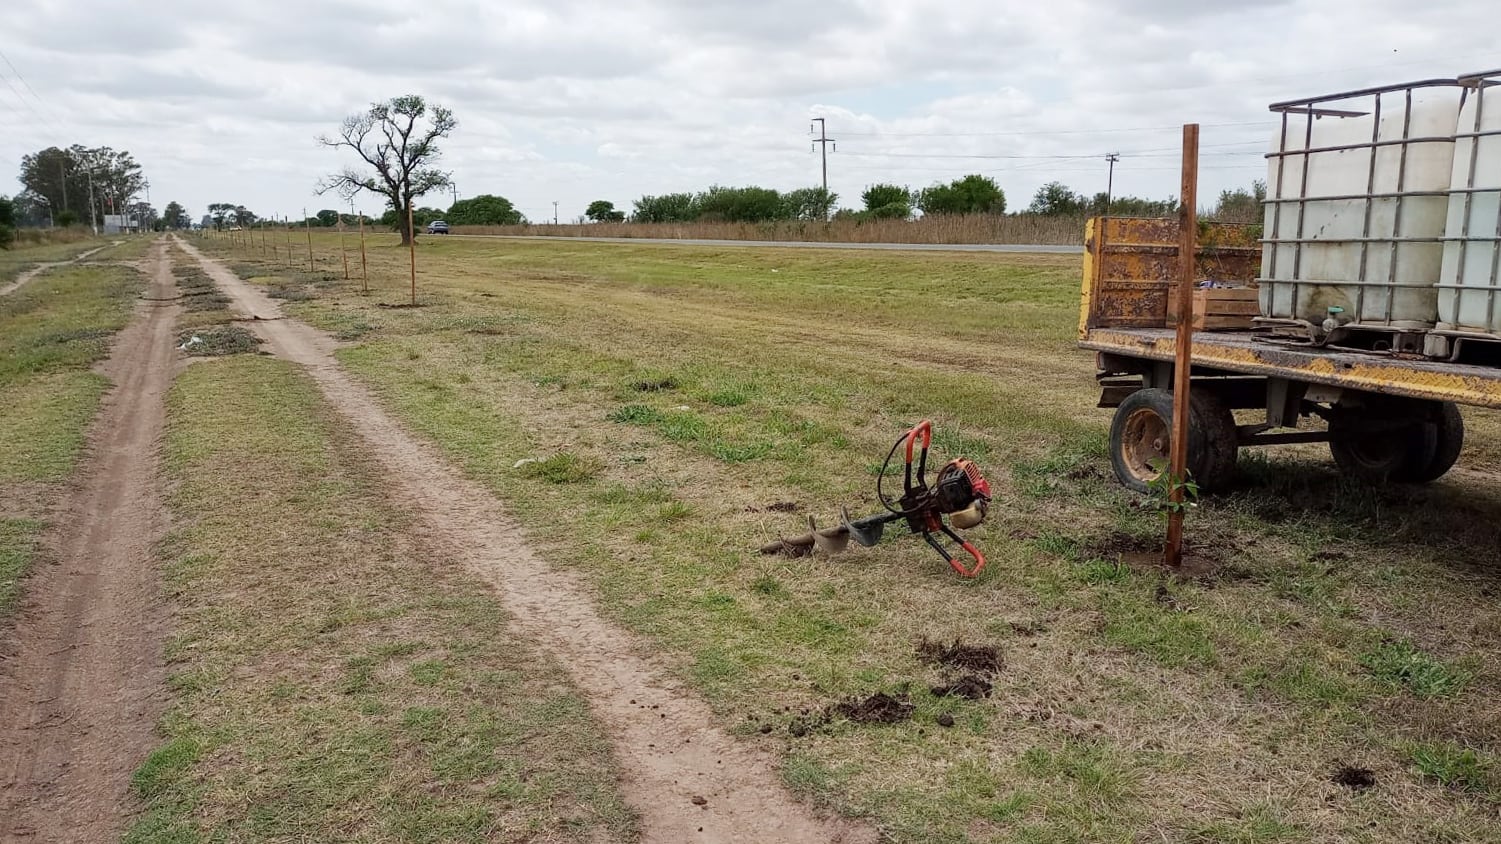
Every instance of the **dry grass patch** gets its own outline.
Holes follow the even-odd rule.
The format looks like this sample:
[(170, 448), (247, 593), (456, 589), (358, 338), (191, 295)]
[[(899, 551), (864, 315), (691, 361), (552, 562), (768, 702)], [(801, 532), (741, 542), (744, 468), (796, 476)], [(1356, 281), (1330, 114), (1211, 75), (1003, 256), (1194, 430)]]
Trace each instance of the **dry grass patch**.
[[(1199, 508), (1189, 534), (1222, 562), (1216, 578), (1182, 583), (1124, 565), (1113, 548), (1159, 534), (1162, 525), (1110, 479), (1089, 356), (1073, 349), (1078, 261), (1036, 256), (835, 255), (786, 251), (452, 241), (420, 245), (422, 310), (378, 312), (346, 287), (289, 309), (333, 331), (360, 321), (372, 327), (339, 356), (410, 425), (511, 504), (549, 556), (592, 577), (608, 613), (654, 640), (737, 731), (784, 754), (786, 781), (813, 800), (875, 820), (893, 841), (1364, 840), (1490, 841), (1496, 823), (1494, 787), (1454, 788), (1414, 769), (1413, 746), (1494, 747), (1501, 743), (1501, 626), (1486, 623), (1501, 577), (1495, 566), (1501, 491), (1494, 479), (1459, 476), (1427, 490), (1359, 491), (1336, 478), (1323, 457), (1247, 460), (1246, 485)], [(754, 553), (769, 537), (802, 531), (807, 512), (830, 522), (842, 503), (869, 509), (874, 468), (896, 434), (923, 416), (937, 421), (939, 454), (980, 459), (999, 491), (989, 524), (971, 535), (992, 561), (977, 581), (959, 580), (917, 540), (899, 537), (837, 557), (788, 560)], [(1003, 666), (979, 698), (932, 692), (953, 680), (917, 656), (918, 642), (955, 640), (997, 647)], [(836, 704), (880, 694), (912, 706), (909, 718), (889, 725), (813, 717)], [(516, 460), (564, 452), (599, 469), (566, 485), (515, 471)], [(378, 246), (372, 264), (392, 286), (405, 255)], [(1372, 771), (1377, 784), (1357, 794), (1335, 776), (1344, 766)], [(663, 518), (680, 503), (692, 516)]]
[(293, 840), (561, 842), (632, 839), (635, 821), (616, 794), (608, 741), (558, 667), (514, 636), (488, 589), (425, 547), (407, 515), (384, 494), (378, 473), (323, 403), (309, 380), (286, 363), (243, 355), (182, 373), (170, 396), (167, 459), (176, 527), (163, 552), (177, 632), (168, 648), (174, 704), (162, 724), (164, 743), (138, 771), (133, 786), (148, 806), (127, 841)]

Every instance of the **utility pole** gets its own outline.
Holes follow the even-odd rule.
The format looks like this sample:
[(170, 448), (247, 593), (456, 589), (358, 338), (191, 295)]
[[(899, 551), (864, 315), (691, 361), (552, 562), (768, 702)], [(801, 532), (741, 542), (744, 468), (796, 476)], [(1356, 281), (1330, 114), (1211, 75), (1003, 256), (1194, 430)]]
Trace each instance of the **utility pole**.
[(63, 211), (68, 211), (66, 174), (65, 163), (63, 160), (59, 160), (59, 169), (62, 188), (62, 197)]
[(1113, 196), (1113, 171), (1114, 165), (1119, 159), (1119, 153), (1110, 153), (1105, 156), (1109, 167), (1107, 179), (1107, 200), (1104, 215), (1109, 217)]
[(458, 201), (458, 197), (456, 183), (450, 181), (450, 185), (452, 190), (453, 203), (455, 206)]
[(822, 147), (822, 187), (826, 195), (828, 190), (827, 177), (827, 154), (831, 143), (837, 152), (837, 145), (834, 140), (827, 137), (826, 132), (826, 118), (812, 118), (819, 126), (819, 137), (811, 142)]
[(559, 201), (553, 201), (552, 203), (554, 207), (554, 225), (558, 225), (558, 209)]
[(89, 219), (93, 235), (97, 237), (99, 233), (96, 220), (95, 211), (95, 201), (92, 176), (92, 168), (88, 172), (89, 208)]

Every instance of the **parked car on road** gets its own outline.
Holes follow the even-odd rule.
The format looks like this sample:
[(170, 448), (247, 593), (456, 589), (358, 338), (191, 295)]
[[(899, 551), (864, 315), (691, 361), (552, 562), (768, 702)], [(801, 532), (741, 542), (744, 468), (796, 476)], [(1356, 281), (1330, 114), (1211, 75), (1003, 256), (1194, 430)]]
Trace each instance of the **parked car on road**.
[(427, 233), (432, 234), (449, 234), (449, 225), (444, 221), (431, 221), (427, 227)]

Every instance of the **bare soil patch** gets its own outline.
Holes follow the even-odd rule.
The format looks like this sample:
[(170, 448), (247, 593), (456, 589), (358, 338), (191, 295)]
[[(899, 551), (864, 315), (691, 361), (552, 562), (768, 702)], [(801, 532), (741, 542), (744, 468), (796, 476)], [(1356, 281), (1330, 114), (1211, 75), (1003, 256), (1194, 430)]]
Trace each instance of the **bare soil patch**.
[[(126, 793), (131, 773), (152, 746), (154, 725), (163, 707), (161, 646), (164, 631), (152, 548), (164, 529), (155, 455), (164, 420), (164, 398), (174, 368), (173, 325), (178, 308), (171, 304), (144, 304), (118, 341), (104, 369), (116, 384), (90, 429), (88, 454), (46, 544), (54, 564), (41, 566), (32, 575), (0, 667), (0, 837), (31, 842), (110, 840), (117, 837), (132, 806)], [(152, 257), (152, 297), (166, 298), (175, 292), (165, 242)]]

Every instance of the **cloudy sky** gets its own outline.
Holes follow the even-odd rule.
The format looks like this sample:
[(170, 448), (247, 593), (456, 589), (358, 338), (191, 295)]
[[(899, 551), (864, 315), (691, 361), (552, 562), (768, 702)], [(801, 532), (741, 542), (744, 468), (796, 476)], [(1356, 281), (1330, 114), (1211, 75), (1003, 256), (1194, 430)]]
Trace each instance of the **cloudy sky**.
[[(502, 193), (533, 219), (577, 217), (590, 200), (605, 198), (626, 209), (638, 195), (752, 183), (784, 189), (818, 184), (819, 160), (809, 144), (810, 117), (823, 116), (838, 147), (829, 157), (829, 185), (851, 206), (869, 183), (889, 181), (919, 186), (977, 171), (994, 176), (1018, 209), (1043, 182), (1058, 179), (1086, 193), (1105, 189), (1104, 153), (1117, 152), (1116, 192), (1159, 197), (1175, 194), (1179, 124), (1203, 123), (1203, 194), (1249, 183), (1263, 173), (1262, 153), (1273, 125), (1265, 105), (1279, 99), (1501, 67), (1493, 0), (989, 0), (490, 0), (316, 0), (234, 3), (173, 0), (3, 0), (0, 17), (0, 174), (16, 173), (23, 153), (77, 142), (131, 150), (146, 169), (155, 206), (179, 200), (197, 217), (211, 201), (239, 202), (262, 214), (297, 216), (339, 203), (313, 193), (318, 178), (350, 161), (314, 140), (372, 101), (413, 92), (453, 108), (460, 123), (441, 159), (462, 196)], [(6, 175), (0, 195), (20, 190)], [(451, 196), (423, 203), (447, 207)]]

